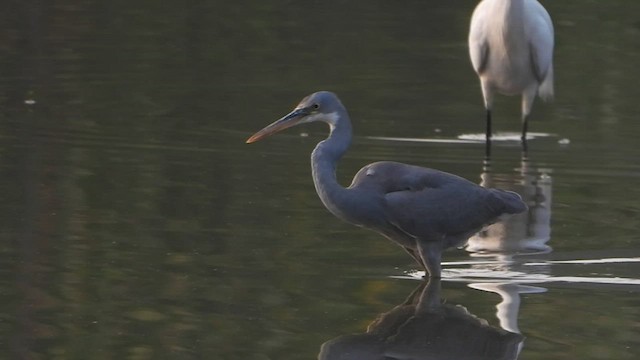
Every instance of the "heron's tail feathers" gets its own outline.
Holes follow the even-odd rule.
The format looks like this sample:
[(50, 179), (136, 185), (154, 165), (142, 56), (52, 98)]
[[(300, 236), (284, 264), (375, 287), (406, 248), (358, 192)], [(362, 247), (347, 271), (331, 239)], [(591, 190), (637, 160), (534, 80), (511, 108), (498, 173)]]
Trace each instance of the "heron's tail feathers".
[(542, 100), (548, 102), (553, 100), (554, 96), (554, 79), (553, 66), (550, 66), (546, 76), (540, 85), (538, 92), (539, 95)]
[(527, 205), (524, 203), (521, 197), (518, 193), (511, 191), (496, 189), (489, 189), (497, 199), (499, 199), (503, 206), (502, 211), (504, 213), (511, 214), (515, 214), (523, 212), (528, 209)]

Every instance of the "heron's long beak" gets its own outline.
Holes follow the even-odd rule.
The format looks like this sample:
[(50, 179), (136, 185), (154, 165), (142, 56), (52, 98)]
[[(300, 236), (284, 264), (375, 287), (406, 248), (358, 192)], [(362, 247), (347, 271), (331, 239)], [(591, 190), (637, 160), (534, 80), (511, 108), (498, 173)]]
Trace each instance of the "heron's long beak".
[(309, 110), (306, 108), (298, 108), (293, 111), (285, 116), (269, 125), (257, 132), (245, 141), (247, 144), (255, 142), (276, 133), (293, 126), (298, 124), (305, 116), (309, 115)]

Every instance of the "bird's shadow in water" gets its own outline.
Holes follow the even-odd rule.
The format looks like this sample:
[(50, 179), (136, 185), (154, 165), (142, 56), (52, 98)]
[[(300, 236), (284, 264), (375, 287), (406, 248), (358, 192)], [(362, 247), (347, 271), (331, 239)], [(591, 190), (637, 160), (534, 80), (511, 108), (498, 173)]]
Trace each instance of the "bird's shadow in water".
[(427, 282), (422, 282), (408, 297), (405, 301), (387, 312), (379, 315), (368, 327), (365, 333), (344, 335), (328, 341), (321, 346), (318, 360), (356, 360), (425, 359), (511, 360), (517, 359), (524, 339), (522, 335), (502, 329), (490, 326), (487, 321), (479, 318), (472, 314), (463, 306), (443, 303), (440, 296), (441, 283), (439, 279), (431, 279)]

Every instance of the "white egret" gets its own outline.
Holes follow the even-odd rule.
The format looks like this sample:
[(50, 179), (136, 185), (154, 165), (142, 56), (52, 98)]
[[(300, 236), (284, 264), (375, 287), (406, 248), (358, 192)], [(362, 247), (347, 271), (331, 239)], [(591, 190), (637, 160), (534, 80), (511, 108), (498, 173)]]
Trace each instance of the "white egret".
[(472, 15), (468, 40), (471, 62), (480, 80), (486, 111), (486, 136), (488, 153), (491, 134), (491, 113), (495, 93), (522, 96), (522, 141), (525, 146), (529, 115), (536, 95), (540, 96), (543, 100), (553, 99), (553, 64), (554, 32), (552, 21), (547, 11), (537, 0), (483, 0), (477, 6)]

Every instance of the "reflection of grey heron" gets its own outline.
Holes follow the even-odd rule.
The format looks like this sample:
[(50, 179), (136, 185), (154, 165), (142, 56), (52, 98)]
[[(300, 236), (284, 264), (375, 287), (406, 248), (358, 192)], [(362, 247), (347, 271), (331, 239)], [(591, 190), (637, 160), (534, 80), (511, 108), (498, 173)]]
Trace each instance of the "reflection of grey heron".
[(522, 141), (525, 146), (529, 115), (537, 93), (545, 100), (553, 98), (553, 67), (552, 63), (554, 42), (554, 30), (549, 14), (537, 0), (483, 0), (477, 6), (472, 16), (468, 40), (471, 60), (474, 69), (479, 76), (486, 109), (486, 124), (487, 154), (489, 150), (489, 143), (491, 135), (491, 113), (494, 95), (496, 92), (508, 95), (522, 94)]
[(323, 343), (318, 360), (353, 360), (414, 359), (516, 360), (524, 337), (516, 333), (490, 326), (486, 320), (476, 317), (461, 305), (443, 304), (440, 295), (440, 279), (430, 279), (426, 285), (424, 281), (403, 303), (380, 315), (368, 327), (366, 333), (344, 335)]
[(336, 163), (348, 149), (352, 136), (351, 124), (346, 110), (336, 95), (330, 92), (322, 91), (305, 97), (292, 112), (261, 130), (248, 139), (246, 143), (251, 143), (284, 129), (298, 124), (319, 121), (329, 124), (331, 132), (328, 138), (317, 145), (311, 156), (313, 181), (320, 198), (329, 211), (339, 218), (353, 224), (374, 230), (400, 245), (433, 277), (441, 277), (441, 253), (446, 248), (462, 245), (469, 237), (504, 213), (518, 213), (524, 211), (526, 207), (519, 196), (512, 192), (493, 189), (486, 189), (458, 176), (435, 170), (394, 162), (377, 162), (365, 166), (356, 174), (351, 185), (347, 188), (342, 187), (336, 180)]

